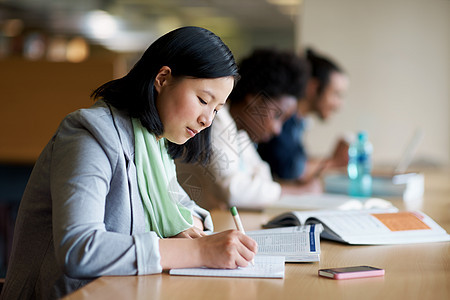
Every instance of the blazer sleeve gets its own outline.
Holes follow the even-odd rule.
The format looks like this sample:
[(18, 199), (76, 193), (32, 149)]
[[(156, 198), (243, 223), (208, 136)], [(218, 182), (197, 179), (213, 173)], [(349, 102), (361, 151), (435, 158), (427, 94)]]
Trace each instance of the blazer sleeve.
[[(54, 243), (57, 259), (68, 276), (78, 278), (89, 278), (107, 275), (133, 275), (157, 273), (161, 272), (159, 248), (159, 239), (154, 232), (141, 233), (134, 235), (106, 230), (104, 218), (121, 218), (122, 211), (116, 211), (116, 215), (105, 216), (105, 204), (109, 196), (110, 183), (122, 155), (118, 137), (112, 126), (108, 121), (111, 117), (105, 114), (93, 120), (84, 121), (72, 116), (65, 119), (55, 137), (53, 145), (51, 165), (51, 187)], [(127, 199), (117, 199), (111, 198), (115, 201), (127, 201)]]
[(189, 196), (177, 181), (177, 186), (180, 204), (192, 211), (192, 215), (197, 217), (203, 221), (204, 229), (205, 233), (212, 233), (214, 230), (212, 219), (210, 213), (196, 204), (195, 201), (191, 200)]

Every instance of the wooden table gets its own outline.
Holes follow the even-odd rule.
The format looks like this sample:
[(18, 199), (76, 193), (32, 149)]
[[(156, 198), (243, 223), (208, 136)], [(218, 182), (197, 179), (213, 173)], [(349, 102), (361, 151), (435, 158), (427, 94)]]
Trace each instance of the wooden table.
[[(213, 278), (201, 277), (170, 276), (166, 272), (162, 274), (138, 276), (101, 277), (65, 298), (68, 299), (226, 299), (375, 299), (450, 299), (450, 242), (408, 245), (370, 246), (350, 246), (322, 240), (321, 245), (321, 261), (314, 263), (287, 263), (284, 279)], [(436, 221), (450, 233), (450, 171), (445, 171), (435, 171), (425, 174), (425, 193), (422, 205), (415, 203), (406, 205), (400, 200), (393, 201), (398, 208), (404, 209), (411, 205), (418, 207)], [(318, 277), (317, 272), (319, 268), (347, 266), (352, 265), (369, 265), (384, 268), (387, 273), (382, 277), (347, 280), (334, 280)], [(271, 216), (254, 212), (239, 212), (246, 230), (260, 229), (261, 224), (265, 223)], [(217, 231), (234, 228), (234, 224), (228, 212), (213, 210), (212, 215)]]

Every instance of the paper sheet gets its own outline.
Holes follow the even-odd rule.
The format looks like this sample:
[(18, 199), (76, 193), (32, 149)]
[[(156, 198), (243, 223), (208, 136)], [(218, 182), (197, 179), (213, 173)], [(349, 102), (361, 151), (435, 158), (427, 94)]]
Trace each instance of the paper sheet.
[(284, 278), (285, 268), (285, 260), (283, 256), (262, 256), (256, 255), (254, 260), (255, 262), (255, 267), (249, 264), (246, 268), (228, 269), (195, 268), (173, 269), (169, 271), (169, 275), (178, 275), (201, 276), (226, 277), (245, 277), (268, 278)]

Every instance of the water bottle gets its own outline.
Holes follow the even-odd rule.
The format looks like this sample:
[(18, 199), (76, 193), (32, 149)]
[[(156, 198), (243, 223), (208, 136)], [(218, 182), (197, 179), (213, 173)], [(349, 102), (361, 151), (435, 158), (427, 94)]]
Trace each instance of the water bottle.
[(348, 154), (349, 158), (347, 170), (349, 179), (349, 188), (348, 192), (350, 196), (359, 197), (370, 197), (372, 193), (372, 178), (371, 174), (372, 166), (372, 153), (373, 149), (371, 144), (365, 131), (358, 132), (357, 139), (349, 147)]

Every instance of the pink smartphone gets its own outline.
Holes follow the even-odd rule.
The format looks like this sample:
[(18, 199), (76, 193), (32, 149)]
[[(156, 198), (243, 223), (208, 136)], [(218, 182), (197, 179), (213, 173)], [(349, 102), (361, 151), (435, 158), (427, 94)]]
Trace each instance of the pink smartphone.
[(386, 270), (368, 266), (354, 266), (352, 267), (333, 268), (327, 269), (321, 269), (318, 271), (318, 275), (334, 279), (343, 279), (360, 278), (369, 277), (384, 276)]

